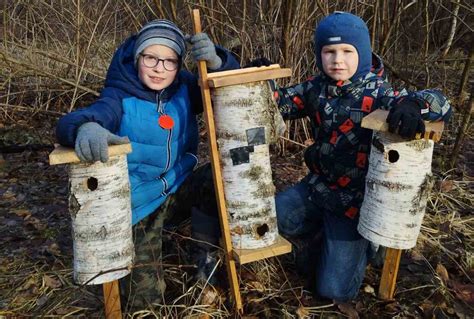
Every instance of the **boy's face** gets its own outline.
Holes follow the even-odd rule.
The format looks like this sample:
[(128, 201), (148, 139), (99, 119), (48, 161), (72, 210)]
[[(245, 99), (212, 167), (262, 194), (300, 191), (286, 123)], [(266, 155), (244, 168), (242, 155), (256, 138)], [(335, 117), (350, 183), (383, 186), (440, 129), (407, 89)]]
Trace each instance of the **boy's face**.
[(138, 76), (142, 83), (152, 90), (161, 90), (169, 86), (174, 80), (178, 71), (178, 67), (179, 61), (176, 52), (167, 46), (157, 44), (146, 47), (140, 55), (138, 62)]
[(358, 53), (355, 47), (349, 44), (342, 43), (338, 44), (327, 45), (322, 48), (321, 53), (321, 60), (324, 73), (333, 79), (339, 81), (345, 81), (349, 79), (356, 73), (359, 61)]

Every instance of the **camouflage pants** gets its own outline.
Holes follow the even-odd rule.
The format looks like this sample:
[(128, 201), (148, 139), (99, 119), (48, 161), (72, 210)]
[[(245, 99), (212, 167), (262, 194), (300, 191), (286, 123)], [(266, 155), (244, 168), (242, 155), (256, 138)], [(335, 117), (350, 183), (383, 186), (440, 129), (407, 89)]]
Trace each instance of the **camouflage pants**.
[[(202, 240), (204, 237), (210, 241), (217, 241), (219, 230), (217, 215), (217, 206), (214, 193), (211, 166), (207, 164), (198, 168), (188, 177), (174, 194), (170, 194), (164, 203), (154, 212), (133, 227), (135, 251), (136, 253), (134, 265), (130, 275), (121, 280), (122, 294), (131, 306), (136, 309), (144, 309), (163, 301), (166, 284), (164, 278), (164, 270), (162, 265), (163, 227), (168, 222), (178, 223), (191, 216), (191, 211), (194, 207), (201, 212), (205, 212), (205, 216), (201, 214), (199, 220), (193, 216), (192, 220), (193, 236)], [(207, 234), (203, 237), (199, 233)]]

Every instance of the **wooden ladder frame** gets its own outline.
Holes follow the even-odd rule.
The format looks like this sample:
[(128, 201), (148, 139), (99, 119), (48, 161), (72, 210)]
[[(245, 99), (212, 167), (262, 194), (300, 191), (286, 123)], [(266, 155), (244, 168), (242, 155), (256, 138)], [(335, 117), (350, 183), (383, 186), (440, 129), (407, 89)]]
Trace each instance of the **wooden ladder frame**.
[[(271, 79), (291, 76), (291, 69), (281, 69), (279, 65), (273, 65), (266, 67), (257, 67), (219, 72), (213, 73), (208, 75), (205, 61), (198, 61), (199, 77), (199, 82), (201, 90), (206, 125), (208, 136), (212, 170), (222, 236), (221, 245), (224, 249), (230, 288), (237, 312), (242, 315), (243, 309), (236, 267), (236, 262), (243, 264), (291, 252), (291, 243), (279, 235), (275, 243), (269, 246), (258, 249), (238, 249), (232, 247), (231, 234), (226, 207), (223, 183), (220, 164), (220, 156), (217, 145), (216, 131), (214, 122), (212, 104), (210, 92), (210, 87), (215, 88), (239, 84), (262, 81)], [(194, 32), (197, 33), (201, 32), (201, 26), (199, 10), (193, 10)]]

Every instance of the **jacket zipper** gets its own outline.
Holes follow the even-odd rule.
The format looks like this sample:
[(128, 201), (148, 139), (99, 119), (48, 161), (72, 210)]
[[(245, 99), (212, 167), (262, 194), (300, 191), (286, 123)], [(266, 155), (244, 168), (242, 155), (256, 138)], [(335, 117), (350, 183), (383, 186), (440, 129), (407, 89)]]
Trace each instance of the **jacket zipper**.
[[(165, 173), (169, 170), (171, 162), (171, 146), (172, 128), (170, 128), (168, 133), (166, 147), (167, 151), (167, 155), (165, 168), (163, 173)], [(160, 93), (156, 95), (157, 99), (157, 104), (159, 116), (164, 115), (165, 113), (164, 106), (162, 102), (161, 96), (164, 91), (164, 88)]]

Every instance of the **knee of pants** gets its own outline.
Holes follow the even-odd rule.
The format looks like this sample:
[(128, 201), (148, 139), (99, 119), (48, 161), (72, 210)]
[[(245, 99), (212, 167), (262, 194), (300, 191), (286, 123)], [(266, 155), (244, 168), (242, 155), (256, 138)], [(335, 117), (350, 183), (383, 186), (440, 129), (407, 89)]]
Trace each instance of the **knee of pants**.
[(296, 210), (287, 214), (277, 211), (277, 221), (279, 232), (285, 235), (290, 236), (295, 236), (303, 234), (305, 230), (305, 224), (304, 217)]
[(316, 285), (316, 293), (321, 296), (339, 301), (344, 302), (354, 299), (357, 295), (362, 281), (355, 277), (351, 280), (347, 281), (340, 280), (340, 278), (330, 277), (329, 276), (325, 278), (318, 278)]
[[(335, 255), (329, 257), (327, 256), (319, 260), (317, 275), (316, 292), (322, 296), (333, 299), (337, 301), (347, 301), (355, 298), (358, 292), (365, 274), (367, 259), (364, 251), (362, 251), (360, 255), (352, 256), (355, 258), (341, 258)], [(350, 254), (348, 252), (345, 257)], [(364, 246), (363, 243), (359, 246)]]
[(303, 234), (309, 226), (306, 219), (306, 210), (307, 208), (299, 203), (293, 198), (291, 193), (284, 192), (277, 195), (275, 199), (276, 203), (276, 207), (277, 221), (279, 231), (283, 234), (289, 236), (295, 236)]

